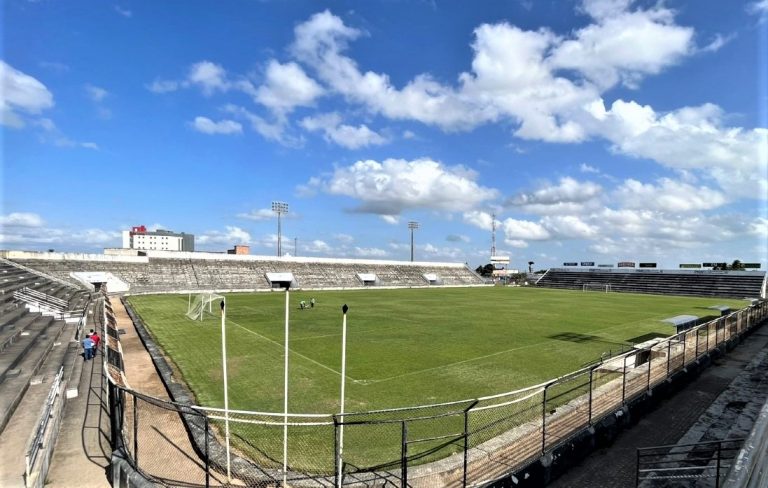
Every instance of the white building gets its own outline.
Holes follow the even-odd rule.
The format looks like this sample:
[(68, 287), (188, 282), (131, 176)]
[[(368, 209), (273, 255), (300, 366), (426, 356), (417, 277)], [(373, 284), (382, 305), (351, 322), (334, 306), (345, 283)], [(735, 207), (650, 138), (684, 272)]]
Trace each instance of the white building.
[(123, 248), (127, 249), (148, 250), (181, 251), (194, 251), (194, 235), (183, 233), (176, 233), (165, 230), (147, 231), (145, 225), (133, 227), (130, 231), (122, 231)]

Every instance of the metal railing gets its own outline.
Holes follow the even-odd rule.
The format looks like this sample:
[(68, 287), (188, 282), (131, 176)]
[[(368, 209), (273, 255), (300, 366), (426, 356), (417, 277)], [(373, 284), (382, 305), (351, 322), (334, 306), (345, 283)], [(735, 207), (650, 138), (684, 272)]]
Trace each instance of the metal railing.
[(32, 479), (33, 468), (38, 460), (38, 455), (43, 447), (43, 440), (48, 429), (50, 422), (58, 420), (54, 414), (54, 408), (61, 399), (60, 390), (65, 367), (61, 366), (56, 376), (50, 389), (44, 406), (38, 420), (37, 425), (28, 442), (25, 455), (25, 483), (29, 486)]
[(636, 486), (647, 485), (654, 486), (657, 482), (666, 483), (672, 481), (713, 479), (715, 488), (719, 488), (742, 444), (745, 439), (729, 439), (724, 440), (685, 444), (646, 447), (637, 449)]
[[(276, 485), (285, 476), (290, 483), (336, 485), (369, 484), (400, 486), (475, 486), (498, 479), (555, 450), (610, 415), (619, 415), (623, 408), (659, 384), (682, 371), (709, 352), (735, 341), (768, 317), (768, 302), (762, 302), (700, 325), (642, 349), (630, 351), (538, 385), (492, 396), (423, 406), (364, 412), (325, 414), (290, 414), (286, 425), (284, 413), (236, 411), (179, 404), (158, 400), (136, 393), (120, 383), (120, 379), (110, 377), (113, 414), (113, 439), (118, 439), (132, 465), (149, 478), (171, 485), (185, 473), (169, 472), (182, 464), (166, 459), (160, 464), (152, 452), (164, 445), (161, 437), (145, 434), (147, 430), (166, 433), (165, 438), (188, 434), (194, 451), (200, 458), (199, 469), (194, 476), (195, 482), (209, 486), (228, 482), (223, 475), (231, 464), (231, 477), (249, 486)], [(288, 472), (283, 473), (283, 429), (288, 430)], [(232, 459), (227, 458), (224, 442), (225, 422), (232, 438)], [(111, 308), (106, 301), (105, 320), (114, 325)], [(157, 424), (160, 418), (174, 418), (171, 424)], [(160, 412), (175, 412), (170, 417)]]

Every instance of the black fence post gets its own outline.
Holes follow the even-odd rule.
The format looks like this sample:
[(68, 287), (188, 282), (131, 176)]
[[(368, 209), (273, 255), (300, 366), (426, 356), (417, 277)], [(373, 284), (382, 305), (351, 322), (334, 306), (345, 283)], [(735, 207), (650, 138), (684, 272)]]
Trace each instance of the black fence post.
[(407, 466), (407, 429), (407, 421), (402, 421), (402, 425), (401, 454), (401, 478), (402, 487), (405, 488), (408, 486), (407, 479), (408, 479)]
[(700, 328), (699, 326), (696, 330), (695, 352), (694, 359), (697, 359), (699, 356), (699, 334)]
[(653, 351), (653, 347), (650, 347), (648, 351), (649, 353), (648, 360), (648, 364), (647, 385), (647, 391), (651, 390), (650, 389), (651, 373), (652, 363)]
[(204, 436), (205, 448), (204, 452), (205, 472), (205, 484), (206, 488), (210, 486), (210, 467), (209, 444), (209, 422), (207, 414), (203, 414), (204, 422)]
[(687, 336), (687, 332), (684, 331), (682, 334), (683, 342), (683, 352), (682, 365), (684, 369), (686, 365), (686, 354)]
[(721, 456), (721, 450), (722, 444), (718, 441), (717, 447), (716, 470), (715, 488), (719, 488), (720, 484), (720, 478)]
[(137, 396), (133, 394), (133, 442), (134, 452), (133, 454), (135, 463), (138, 469), (138, 421)]
[(668, 346), (667, 357), (667, 371), (666, 378), (669, 378), (670, 374), (671, 351), (671, 339), (668, 339), (667, 342)]
[(635, 487), (639, 486), (640, 476), (640, 460), (641, 458), (639, 449), (636, 449), (636, 459), (637, 457), (636, 464), (636, 482)]
[(113, 450), (119, 450), (122, 446), (122, 438), (121, 434), (122, 426), (122, 410), (119, 405), (119, 396), (120, 392), (117, 386), (111, 383), (108, 383), (109, 400), (110, 408), (110, 423), (111, 445)]
[(622, 405), (626, 404), (625, 403), (626, 380), (626, 362), (627, 356), (623, 356), (623, 368), (622, 389)]

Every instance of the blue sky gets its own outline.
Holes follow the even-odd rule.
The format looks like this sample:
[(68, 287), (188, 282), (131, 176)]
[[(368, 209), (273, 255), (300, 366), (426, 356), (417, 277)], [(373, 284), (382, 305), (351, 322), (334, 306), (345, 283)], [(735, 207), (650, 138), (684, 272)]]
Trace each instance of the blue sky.
[(286, 201), (291, 209), (283, 227), (288, 252), (297, 238), (299, 255), (388, 259), (409, 258), (408, 220), (421, 222), (415, 238), (417, 260), (487, 263), (491, 242), (491, 213), (497, 215), (497, 254), (510, 255), (515, 268), (532, 259), (538, 269), (570, 261), (652, 261), (669, 268), (688, 262), (741, 260), (766, 264), (768, 250), (768, 1), (633, 1), (629, 0), (425, 2), (228, 1), (104, 2), (7, 0), (2, 7), (2, 183), (0, 248), (97, 252), (120, 245), (119, 231), (140, 224), (196, 234), (198, 250), (222, 251), (236, 244), (250, 244), (254, 254), (275, 254), (276, 220), (269, 210), (272, 200)]

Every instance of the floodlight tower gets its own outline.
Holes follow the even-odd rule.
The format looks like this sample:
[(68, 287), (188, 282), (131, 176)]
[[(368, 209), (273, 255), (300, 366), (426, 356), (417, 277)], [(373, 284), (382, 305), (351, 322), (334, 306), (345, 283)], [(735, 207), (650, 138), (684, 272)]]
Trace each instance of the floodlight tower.
[(419, 229), (419, 223), (414, 221), (408, 222), (408, 227), (410, 231), (410, 261), (413, 262), (414, 260), (414, 230)]
[(276, 213), (278, 218), (278, 224), (277, 247), (277, 256), (280, 257), (282, 256), (282, 252), (281, 243), (282, 239), (281, 226), (281, 216), (288, 213), (288, 204), (284, 202), (276, 201), (272, 201), (272, 211)]

